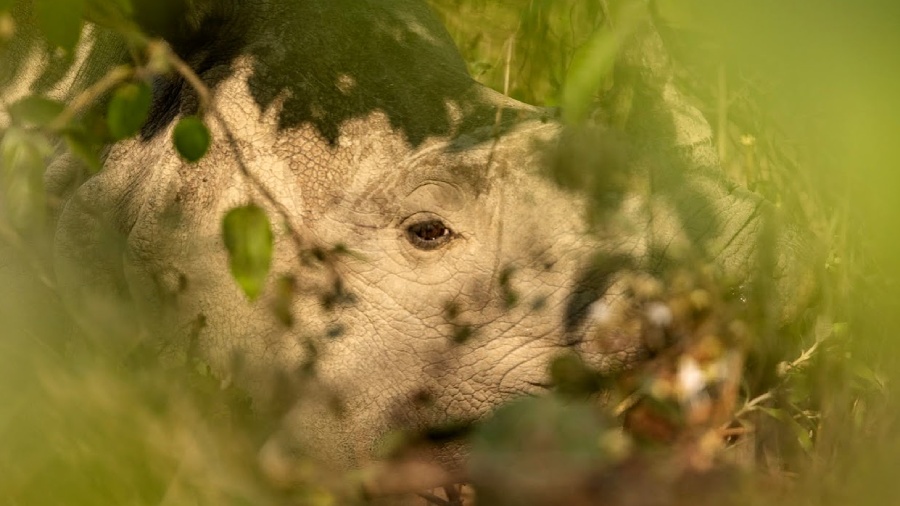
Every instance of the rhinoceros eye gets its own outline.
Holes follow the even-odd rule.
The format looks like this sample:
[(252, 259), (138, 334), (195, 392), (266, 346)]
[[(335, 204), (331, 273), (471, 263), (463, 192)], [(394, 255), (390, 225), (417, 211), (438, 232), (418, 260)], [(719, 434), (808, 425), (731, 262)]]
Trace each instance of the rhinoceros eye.
[(406, 230), (407, 236), (412, 244), (419, 249), (428, 250), (437, 248), (447, 243), (453, 236), (453, 232), (440, 220), (433, 219), (410, 225)]

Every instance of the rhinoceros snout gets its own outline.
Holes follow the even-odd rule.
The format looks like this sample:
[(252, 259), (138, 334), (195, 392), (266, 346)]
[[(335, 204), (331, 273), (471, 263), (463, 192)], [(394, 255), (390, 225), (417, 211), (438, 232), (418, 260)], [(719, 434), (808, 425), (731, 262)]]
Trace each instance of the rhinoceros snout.
[(597, 312), (590, 309), (597, 307), (595, 303), (605, 296), (615, 279), (615, 275), (631, 263), (627, 257), (617, 255), (606, 257), (598, 257), (587, 264), (576, 277), (573, 289), (567, 300), (564, 317), (564, 326), (568, 343), (582, 341), (584, 337), (582, 330), (590, 316)]
[(603, 374), (612, 374), (629, 368), (648, 358), (662, 346), (653, 330), (660, 326), (656, 320), (648, 317), (649, 308), (637, 303), (632, 285), (635, 277), (642, 277), (634, 259), (624, 255), (598, 255), (591, 259), (577, 274), (572, 289), (566, 301), (563, 318), (564, 338), (566, 345), (578, 353), (586, 364)]

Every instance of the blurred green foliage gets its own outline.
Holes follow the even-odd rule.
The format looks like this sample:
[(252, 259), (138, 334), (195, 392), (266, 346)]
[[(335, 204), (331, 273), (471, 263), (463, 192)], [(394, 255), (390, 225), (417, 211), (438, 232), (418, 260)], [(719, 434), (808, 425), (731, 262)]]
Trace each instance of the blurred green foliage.
[(127, 83), (119, 87), (113, 94), (110, 100), (107, 113), (108, 129), (110, 134), (114, 140), (120, 140), (133, 136), (138, 133), (148, 117), (152, 100), (152, 92), (150, 84), (143, 82)]
[(195, 162), (201, 159), (205, 155), (209, 148), (210, 142), (210, 134), (208, 130), (201, 120), (193, 115), (180, 119), (173, 131), (173, 143), (180, 155), (185, 159), (191, 162)]
[[(603, 110), (621, 82), (616, 66), (622, 46), (639, 22), (654, 22), (674, 60), (679, 84), (689, 91), (715, 130), (718, 153), (726, 173), (777, 203), (819, 237), (829, 253), (820, 295), (822, 314), (812, 332), (796, 334), (798, 356), (784, 357), (773, 392), (761, 392), (744, 407), (748, 412), (780, 422), (758, 437), (761, 448), (771, 438), (786, 453), (762, 455), (794, 487), (779, 500), (815, 504), (890, 504), (895, 502), (900, 441), (896, 392), (900, 342), (892, 337), (900, 320), (897, 286), (900, 274), (900, 236), (895, 232), (900, 214), (900, 142), (900, 68), (893, 53), (900, 47), (900, 8), (895, 2), (775, 1), (656, 0), (650, 3), (622, 0), (430, 0), (457, 41), (474, 77), (524, 102), (563, 108), (563, 118), (572, 124), (605, 118)], [(218, 388), (206, 374), (182, 371), (166, 379), (147, 374), (46, 336), (68, 335), (70, 322), (56, 298), (47, 260), (19, 243), (20, 231), (39, 229), (47, 206), (41, 175), (54, 149), (43, 133), (62, 133), (78, 156), (96, 164), (96, 145), (138, 134), (151, 99), (149, 87), (125, 74), (111, 81), (106, 124), (97, 129), (86, 117), (57, 125), (65, 105), (36, 95), (6, 107), (15, 125), (5, 131), (0, 150), (3, 166), (3, 221), (14, 229), (3, 229), (2, 281), (18, 291), (2, 291), (0, 310), (4, 324), (0, 346), (0, 436), (6, 449), (0, 458), (0, 502), (7, 504), (55, 504), (63, 496), (68, 504), (182, 504), (189, 500), (202, 504), (326, 504), (334, 498), (312, 486), (296, 497), (264, 489), (252, 473), (254, 434), (234, 420), (209, 419), (202, 402)], [(557, 471), (575, 462), (579, 474), (627, 452), (594, 411), (581, 404), (547, 400), (528, 400), (504, 409), (476, 435), (475, 456), (486, 498), (502, 489), (490, 474), (520, 468), (519, 478), (561, 458)], [(259, 207), (233, 209), (222, 225), (234, 276), (250, 299), (256, 296), (268, 272), (272, 243), (269, 221)], [(128, 2), (35, 0), (36, 23), (52, 48), (70, 52), (80, 38), (85, 16), (127, 26)], [(209, 133), (201, 122), (179, 124), (173, 143), (188, 161), (202, 157), (209, 145)], [(557, 362), (557, 372), (579, 387), (600, 381), (572, 364)], [(769, 504), (774, 498), (762, 487), (742, 500)], [(195, 383), (197, 394), (180, 392), (184, 383)], [(33, 275), (23, 280), (18, 268), (25, 265)], [(527, 492), (530, 484), (514, 483), (511, 488)]]
[(263, 209), (252, 204), (246, 206), (238, 207), (230, 210), (223, 220), (223, 236), (226, 248), (229, 254), (229, 263), (232, 275), (249, 299), (256, 299), (262, 291), (271, 264), (273, 241), (273, 237), (268, 217)]
[[(690, 93), (714, 129), (719, 157), (728, 176), (762, 193), (818, 236), (822, 247), (828, 251), (820, 292), (823, 313), (828, 315), (802, 346), (816, 348), (782, 371), (788, 379), (778, 406), (800, 406), (814, 398), (817, 413), (801, 410), (786, 418), (782, 408), (765, 408), (768, 413), (789, 422), (794, 438), (811, 457), (797, 482), (803, 484), (786, 502), (799, 500), (813, 504), (878, 504), (894, 502), (898, 490), (889, 476), (899, 471), (897, 421), (900, 405), (891, 385), (898, 383), (900, 342), (893, 336), (900, 322), (900, 236), (896, 232), (900, 216), (900, 145), (893, 139), (900, 131), (900, 68), (895, 53), (900, 44), (900, 8), (896, 2), (779, 1), (655, 0), (646, 5), (675, 63), (679, 85)], [(563, 105), (567, 80), (578, 75), (581, 54), (597, 51), (596, 64), (610, 70), (601, 41), (617, 8), (615, 1), (506, 2), (431, 0), (447, 23), (478, 79), (515, 97), (547, 105)], [(593, 96), (601, 99), (617, 83), (614, 66), (601, 81), (592, 75)]]

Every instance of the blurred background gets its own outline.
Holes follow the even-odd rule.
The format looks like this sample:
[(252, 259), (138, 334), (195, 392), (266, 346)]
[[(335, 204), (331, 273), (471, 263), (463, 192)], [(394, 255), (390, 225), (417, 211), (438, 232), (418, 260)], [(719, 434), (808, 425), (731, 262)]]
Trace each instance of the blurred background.
[[(429, 0), (459, 47), (473, 77), (493, 88), (528, 103), (560, 108), (562, 119), (571, 123), (616, 121), (610, 110), (622, 79), (616, 72), (624, 35), (641, 20), (650, 19), (658, 31), (678, 82), (713, 127), (717, 153), (729, 177), (768, 198), (817, 237), (822, 256), (819, 303), (824, 329), (796, 347), (806, 357), (801, 370), (782, 385), (785, 410), (770, 413), (793, 428), (784, 464), (760, 463), (778, 469), (776, 493), (757, 482), (736, 503), (847, 504), (874, 505), (900, 504), (900, 401), (896, 388), (900, 366), (900, 180), (900, 3), (883, 0), (762, 0), (755, 2), (712, 0)], [(252, 468), (258, 436), (267, 429), (232, 417), (213, 417), (197, 398), (224, 396), (204, 370), (164, 379), (112, 357), (101, 357), (47, 336), (66, 335), (74, 325), (54, 293), (44, 240), (39, 234), (29, 239), (36, 249), (20, 247), (14, 234), (2, 228), (3, 263), (0, 267), (0, 474), (0, 504), (20, 505), (69, 504), (183, 504), (186, 497), (198, 504), (340, 504), (329, 480), (309, 470), (309, 487), (289, 493), (264, 487)], [(0, 17), (0, 37), (10, 35), (10, 17)], [(197, 388), (185, 392), (184, 381)], [(239, 406), (243, 399), (224, 399)], [(0, 1), (0, 12), (11, 2)]]
[[(743, 2), (727, 0), (654, 0), (645, 5), (673, 61), (678, 84), (690, 94), (713, 128), (718, 155), (729, 176), (774, 201), (815, 234), (828, 255), (821, 282), (822, 307), (836, 327), (824, 344), (798, 390), (813, 389), (818, 400), (808, 464), (798, 480), (804, 484), (786, 500), (812, 504), (900, 504), (900, 487), (892, 477), (900, 476), (897, 385), (900, 338), (896, 337), (900, 314), (900, 142), (900, 3), (879, 0), (849, 2), (804, 0)], [(430, 0), (445, 21), (477, 79), (520, 100), (551, 106), (570, 106), (572, 88), (585, 72), (584, 56), (631, 2), (611, 0), (532, 0), (526, 1)], [(597, 60), (604, 52), (591, 52), (597, 86), (577, 99), (600, 105), (617, 80), (613, 64)]]

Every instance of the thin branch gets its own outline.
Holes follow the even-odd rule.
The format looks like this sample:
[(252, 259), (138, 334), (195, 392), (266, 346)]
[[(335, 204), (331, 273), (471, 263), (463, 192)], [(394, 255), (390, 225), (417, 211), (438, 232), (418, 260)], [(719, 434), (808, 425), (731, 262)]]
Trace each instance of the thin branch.
[(426, 492), (420, 492), (416, 494), (427, 501), (431, 504), (439, 506), (453, 506), (453, 504), (448, 501), (441, 498), (433, 494)]
[(803, 352), (800, 357), (795, 360), (789, 364), (786, 370), (790, 370), (798, 367), (806, 362), (810, 359), (817, 349), (821, 341), (815, 343), (808, 349)]
[(505, 67), (504, 74), (504, 95), (509, 96), (510, 74), (511, 60), (512, 60), (514, 44), (515, 44), (515, 34), (509, 38), (507, 42), (507, 50)]
[(748, 413), (757, 409), (759, 405), (773, 398), (772, 392), (767, 392), (749, 401), (734, 415), (733, 419), (738, 419), (742, 416)]
[(618, 417), (622, 416), (625, 412), (636, 405), (640, 400), (643, 396), (638, 392), (633, 392), (620, 402), (618, 404), (613, 410), (614, 416)]
[[(151, 46), (157, 51), (164, 51), (164, 55), (175, 71), (185, 79), (198, 95), (201, 111), (205, 112), (219, 125), (222, 130), (229, 148), (233, 153), (239, 170), (243, 177), (261, 194), (265, 201), (269, 203), (284, 220), (284, 225), (292, 242), (299, 252), (303, 252), (305, 240), (291, 222), (291, 213), (250, 170), (238, 145), (236, 137), (227, 122), (213, 105), (211, 99), (212, 95), (211, 91), (189, 65), (173, 52), (168, 45), (161, 41)], [(332, 270), (332, 275), (337, 276), (336, 268), (326, 256), (325, 264)]]
[(216, 108), (212, 107), (211, 92), (199, 76), (176, 54), (164, 42), (160, 42), (157, 50), (165, 51), (165, 56), (177, 73), (183, 77), (198, 95), (201, 110), (206, 112), (223, 130), (226, 142), (235, 156), (239, 171), (260, 193), (266, 201), (275, 207), (285, 220), (287, 228), (295, 243), (299, 246), (303, 243), (301, 236), (293, 227), (289, 219), (291, 214), (280, 203), (264, 184), (251, 172), (238, 145), (237, 140), (231, 128)]

